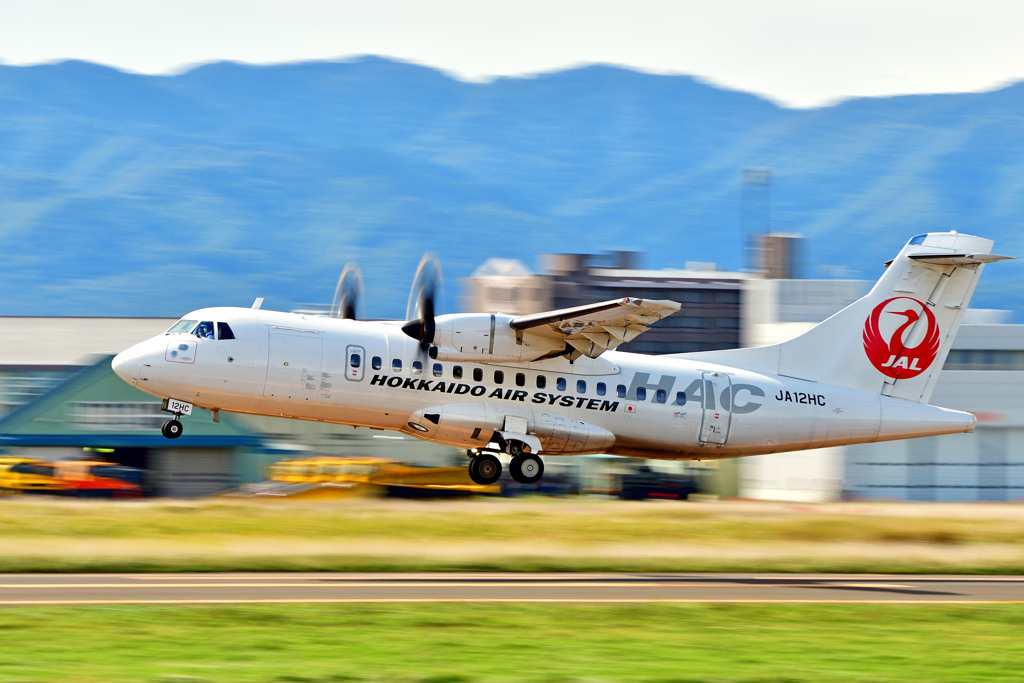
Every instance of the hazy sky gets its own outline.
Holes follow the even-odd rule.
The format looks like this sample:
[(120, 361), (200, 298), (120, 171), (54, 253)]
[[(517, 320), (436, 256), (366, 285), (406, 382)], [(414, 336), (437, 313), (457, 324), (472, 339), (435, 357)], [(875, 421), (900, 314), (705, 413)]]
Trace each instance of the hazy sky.
[(72, 58), (89, 60), (141, 73), (167, 73), (192, 64), (224, 59), (255, 63), (341, 58), (364, 54), (377, 54), (437, 67), (463, 78), (480, 79), (496, 75), (527, 74), (593, 62), (615, 63), (651, 71), (697, 75), (720, 85), (759, 93), (791, 106), (811, 106), (847, 97), (926, 92), (984, 91), (1024, 77), (1024, 1), (1018, 0), (553, 0), (167, 0), (0, 0), (0, 64), (30, 64)]

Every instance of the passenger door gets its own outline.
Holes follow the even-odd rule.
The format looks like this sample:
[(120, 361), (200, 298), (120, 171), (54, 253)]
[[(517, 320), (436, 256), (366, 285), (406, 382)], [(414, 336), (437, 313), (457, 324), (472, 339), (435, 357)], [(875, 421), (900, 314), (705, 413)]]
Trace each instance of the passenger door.
[(322, 379), (322, 362), (323, 342), (316, 332), (281, 328), (271, 328), (269, 334), (269, 345), (267, 374), (264, 395), (272, 398), (316, 400), (319, 386)]
[[(699, 441), (701, 446), (722, 446), (726, 443), (731, 423), (731, 380), (729, 376), (724, 374), (711, 372), (702, 372), (702, 378), (704, 383), (703, 392), (703, 405), (701, 427)], [(718, 400), (721, 396), (725, 400)]]

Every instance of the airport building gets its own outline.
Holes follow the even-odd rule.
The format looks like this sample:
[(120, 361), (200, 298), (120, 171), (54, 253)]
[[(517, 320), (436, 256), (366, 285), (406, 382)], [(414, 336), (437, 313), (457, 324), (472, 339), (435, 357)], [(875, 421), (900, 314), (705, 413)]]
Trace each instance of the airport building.
[(709, 263), (688, 263), (684, 269), (649, 270), (637, 267), (638, 254), (619, 251), (599, 255), (583, 254), (548, 254), (541, 257), (541, 273), (533, 274), (518, 261), (489, 260), (462, 282), (464, 310), (505, 312), (511, 314), (525, 314), (572, 307), (601, 301), (626, 297), (673, 300), (683, 304), (682, 313), (663, 319), (638, 338), (619, 347), (623, 351), (658, 354), (735, 348), (741, 344), (742, 312), (742, 296), (749, 274), (720, 271)]
[[(748, 498), (814, 501), (845, 499), (948, 502), (971, 501), (1020, 501), (1024, 499), (1024, 401), (1020, 388), (1024, 382), (1024, 325), (1009, 324), (1009, 311), (968, 310), (952, 346), (930, 402), (943, 407), (975, 413), (979, 425), (969, 433), (742, 458), (739, 463), (737, 494)], [(777, 343), (795, 336), (866, 292), (868, 282), (838, 281), (764, 281), (752, 284), (745, 319), (745, 345), (754, 346)]]

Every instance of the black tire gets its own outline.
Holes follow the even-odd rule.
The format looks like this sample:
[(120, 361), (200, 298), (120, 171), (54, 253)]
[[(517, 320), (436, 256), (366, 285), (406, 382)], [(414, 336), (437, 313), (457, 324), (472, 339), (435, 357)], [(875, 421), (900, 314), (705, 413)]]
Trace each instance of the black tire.
[(183, 432), (183, 427), (181, 422), (175, 418), (164, 422), (161, 428), (161, 431), (164, 436), (169, 439), (177, 439)]
[(512, 477), (516, 482), (524, 484), (533, 484), (540, 480), (543, 476), (544, 470), (544, 466), (541, 458), (533, 454), (524, 454), (513, 458), (509, 466), (509, 470)]
[(500, 478), (502, 471), (502, 467), (498, 458), (491, 454), (487, 453), (482, 453), (470, 460), (469, 469), (469, 475), (474, 482), (480, 485), (489, 485), (495, 483)]

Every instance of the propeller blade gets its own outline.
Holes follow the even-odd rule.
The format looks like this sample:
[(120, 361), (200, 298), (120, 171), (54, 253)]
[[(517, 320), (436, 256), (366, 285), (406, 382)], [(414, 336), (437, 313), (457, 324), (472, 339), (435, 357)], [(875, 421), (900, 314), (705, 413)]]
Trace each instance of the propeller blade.
[(422, 350), (426, 351), (433, 342), (435, 330), (436, 300), (439, 294), (442, 279), (440, 262), (433, 253), (428, 252), (421, 260), (414, 278), (407, 307), (406, 317), (408, 321), (401, 327), (404, 333), (418, 341)]
[(330, 312), (331, 317), (347, 319), (356, 319), (357, 311), (362, 295), (363, 289), (361, 271), (356, 263), (350, 262), (344, 268), (339, 278)]

